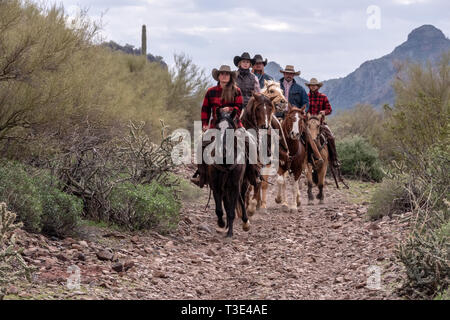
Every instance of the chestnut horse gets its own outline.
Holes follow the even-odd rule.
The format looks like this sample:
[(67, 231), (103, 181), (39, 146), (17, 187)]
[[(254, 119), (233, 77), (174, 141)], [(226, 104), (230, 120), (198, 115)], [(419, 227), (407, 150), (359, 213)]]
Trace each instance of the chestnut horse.
[[(284, 209), (288, 208), (292, 211), (297, 211), (299, 206), (301, 205), (300, 199), (299, 180), (303, 170), (307, 153), (306, 150), (306, 144), (304, 138), (304, 132), (306, 131), (305, 116), (305, 106), (300, 109), (289, 105), (287, 114), (282, 124), (282, 130), (288, 146), (289, 152), (291, 156), (290, 161), (283, 165), (280, 164), (277, 181), (278, 187), (278, 193), (275, 201), (282, 204)], [(289, 208), (285, 196), (286, 189), (286, 183), (285, 178), (286, 174), (293, 189), (293, 202)]]
[[(319, 189), (319, 192), (316, 197), (319, 199), (319, 204), (324, 204), (324, 196), (323, 189), (326, 175), (327, 171), (329, 156), (327, 142), (325, 137), (320, 133), (320, 129), (324, 121), (324, 115), (312, 116), (308, 114), (307, 128), (310, 134), (313, 141), (316, 145), (324, 161), (322, 166), (318, 168), (313, 165), (309, 160), (309, 156), (305, 158), (304, 165), (306, 169), (306, 175), (308, 183), (308, 205), (314, 205), (314, 198), (312, 193), (313, 183), (317, 185)], [(308, 152), (311, 153), (310, 148), (308, 148)]]
[[(274, 105), (268, 98), (263, 95), (254, 93), (241, 116), (241, 121), (245, 129), (254, 136), (249, 139), (254, 139), (256, 145), (260, 148), (259, 141), (259, 135), (262, 130), (269, 130), (271, 127), (272, 116), (275, 111)], [(243, 187), (248, 187), (245, 196), (245, 201), (248, 215), (252, 216), (261, 205), (261, 182), (256, 180), (251, 177), (246, 178), (247, 185)], [(262, 152), (266, 152), (266, 156), (270, 157), (270, 149), (268, 150), (262, 150)], [(259, 164), (263, 163), (262, 159), (258, 159)], [(250, 196), (253, 191), (253, 197)]]

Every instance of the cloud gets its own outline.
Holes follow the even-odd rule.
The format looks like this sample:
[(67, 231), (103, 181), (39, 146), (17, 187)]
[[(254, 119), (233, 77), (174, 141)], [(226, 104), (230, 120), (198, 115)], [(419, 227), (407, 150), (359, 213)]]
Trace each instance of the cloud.
[(232, 65), (232, 58), (247, 50), (252, 55), (258, 53), (283, 65), (292, 64), (302, 70), (302, 76), (309, 78), (314, 76), (323, 79), (345, 76), (367, 60), (377, 58), (390, 52), (407, 38), (408, 33), (413, 29), (424, 24), (433, 24), (448, 35), (450, 30), (447, 14), (449, 7), (448, 0), (381, 0), (376, 2), (381, 11), (381, 30), (369, 30), (366, 25), (368, 16), (366, 12), (367, 7), (374, 4), (374, 0), (350, 0), (346, 1), (318, 0), (306, 3), (295, 0), (284, 0), (282, 4), (269, 0), (250, 1), (240, 0), (215, 1), (205, 0), (63, 0), (64, 5), (70, 9), (73, 4), (91, 8), (88, 13), (97, 18), (107, 10), (103, 18), (104, 26), (103, 35), (108, 40), (140, 46), (140, 32), (142, 24), (147, 24), (148, 40), (148, 50), (153, 54), (163, 56), (170, 65), (173, 61), (172, 54), (184, 52), (192, 57), (195, 63), (209, 70), (222, 64)]

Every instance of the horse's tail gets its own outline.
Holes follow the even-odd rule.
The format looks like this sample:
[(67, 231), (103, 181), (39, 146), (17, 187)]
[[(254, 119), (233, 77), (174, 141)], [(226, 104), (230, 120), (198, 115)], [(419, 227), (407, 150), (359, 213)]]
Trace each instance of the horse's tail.
[(317, 186), (318, 182), (318, 172), (315, 170), (313, 170), (312, 173), (312, 177), (314, 184), (316, 184)]

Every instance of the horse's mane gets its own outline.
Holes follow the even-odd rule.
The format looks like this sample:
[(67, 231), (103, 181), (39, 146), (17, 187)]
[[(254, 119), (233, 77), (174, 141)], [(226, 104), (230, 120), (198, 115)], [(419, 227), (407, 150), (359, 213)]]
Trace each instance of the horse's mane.
[(275, 86), (279, 89), (281, 90), (281, 86), (279, 82), (273, 80), (269, 80), (268, 79), (267, 84), (261, 91), (262, 95), (263, 94), (267, 93), (268, 88), (271, 86)]

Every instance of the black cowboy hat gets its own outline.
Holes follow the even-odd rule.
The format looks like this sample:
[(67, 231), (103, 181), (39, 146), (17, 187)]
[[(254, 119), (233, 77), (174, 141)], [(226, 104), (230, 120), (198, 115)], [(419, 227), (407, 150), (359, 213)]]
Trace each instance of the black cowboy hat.
[(263, 66), (266, 66), (268, 62), (268, 60), (267, 59), (263, 60), (262, 56), (260, 54), (256, 54), (253, 59), (255, 62), (254, 64), (261, 62), (265, 65)]
[(255, 60), (251, 58), (248, 52), (244, 52), (241, 56), (235, 56), (234, 58), (234, 62), (235, 66), (239, 66), (238, 65), (241, 60), (249, 60), (253, 66), (255, 64)]
[(218, 69), (214, 68), (212, 71), (212, 78), (213, 76), (214, 80), (219, 81), (218, 79), (219, 73), (224, 72), (230, 73), (230, 74), (233, 79), (236, 79), (237, 74), (236, 73), (236, 72), (231, 70), (231, 68), (227, 65), (223, 65)]

